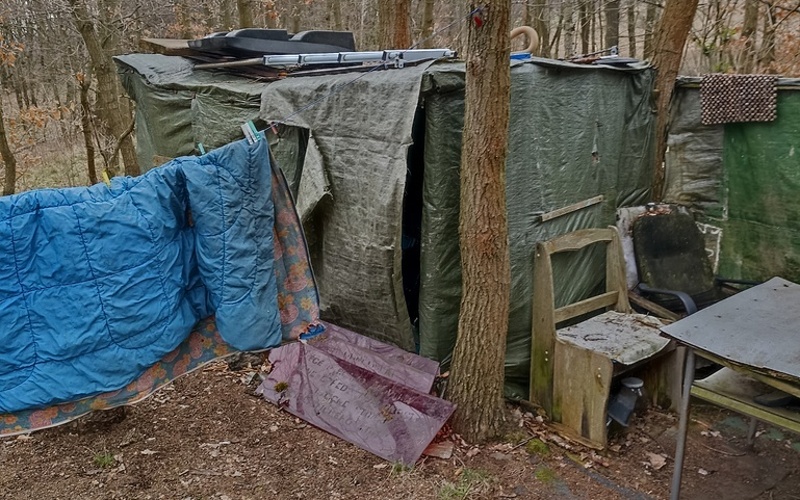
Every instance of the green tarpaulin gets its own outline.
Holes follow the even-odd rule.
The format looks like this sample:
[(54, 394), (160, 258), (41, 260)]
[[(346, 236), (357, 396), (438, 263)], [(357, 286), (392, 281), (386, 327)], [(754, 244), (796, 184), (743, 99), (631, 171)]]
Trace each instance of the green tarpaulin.
[(793, 281), (800, 281), (800, 199), (797, 195), (800, 190), (800, 79), (778, 79), (777, 119), (772, 122), (729, 123), (725, 125), (705, 126), (701, 124), (700, 80), (695, 78), (681, 79), (673, 107), (667, 154), (667, 201), (686, 204), (694, 210), (698, 219), (720, 230), (719, 249), (711, 249), (719, 252), (718, 273), (724, 277), (759, 280), (780, 276)]
[[(652, 71), (618, 71), (542, 61), (538, 64), (519, 64), (512, 69), (511, 109), (508, 158), (506, 175), (512, 286), (506, 365), (507, 395), (526, 397), (530, 356), (533, 253), (535, 243), (576, 229), (614, 224), (616, 207), (649, 202), (650, 164), (654, 121), (650, 106)], [(461, 287), (458, 238), (460, 134), (463, 123), (463, 97), (464, 73), (462, 65), (449, 65), (427, 73), (424, 87), (426, 123), (419, 330), (422, 355), (445, 360), (455, 343)], [(582, 298), (603, 282), (602, 263), (596, 252), (588, 252), (575, 261), (554, 262), (558, 299), (562, 303)], [(601, 195), (605, 201), (542, 223), (541, 214)]]

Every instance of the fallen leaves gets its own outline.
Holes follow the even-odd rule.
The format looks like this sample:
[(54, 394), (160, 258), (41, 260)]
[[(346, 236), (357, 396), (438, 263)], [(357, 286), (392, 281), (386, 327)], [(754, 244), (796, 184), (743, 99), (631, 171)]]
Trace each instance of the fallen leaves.
[(660, 470), (662, 468), (666, 465), (667, 459), (664, 455), (650, 452), (645, 452), (649, 462), (649, 466), (656, 470)]

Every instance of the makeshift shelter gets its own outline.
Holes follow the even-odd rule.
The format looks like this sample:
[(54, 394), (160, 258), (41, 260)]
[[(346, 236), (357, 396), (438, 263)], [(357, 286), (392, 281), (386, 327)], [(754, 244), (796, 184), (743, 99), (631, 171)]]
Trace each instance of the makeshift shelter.
[(743, 122), (718, 125), (703, 125), (701, 118), (700, 78), (680, 78), (673, 101), (666, 159), (666, 201), (688, 205), (704, 225), (719, 275), (731, 278), (765, 280), (777, 275), (793, 281), (800, 281), (800, 200), (797, 195), (800, 188), (800, 79), (777, 78), (777, 99), (776, 120), (767, 122)]
[[(298, 199), (298, 209), (303, 217), (321, 297), (321, 318), (446, 362), (455, 341), (461, 289), (458, 236), (460, 146), (463, 123), (464, 66), (460, 63), (436, 63), (368, 73), (291, 77), (270, 83), (222, 72), (193, 71), (191, 62), (180, 57), (134, 54), (116, 58), (125, 88), (137, 104), (137, 140), (142, 168), (154, 165), (153, 157), (192, 154), (201, 142), (207, 150), (240, 136), (243, 121), (281, 122), (271, 140), (274, 153)], [(653, 72), (644, 64), (636, 68), (617, 68), (536, 59), (513, 63), (507, 183), (512, 274), (511, 306), (507, 358), (507, 395), (526, 397), (530, 355), (532, 262), (535, 242), (584, 227), (604, 227), (614, 222), (616, 208), (649, 201), (654, 120), (651, 104)], [(579, 265), (563, 270), (560, 303), (586, 296), (602, 282), (602, 273), (589, 271), (602, 265), (593, 252), (585, 253)]]

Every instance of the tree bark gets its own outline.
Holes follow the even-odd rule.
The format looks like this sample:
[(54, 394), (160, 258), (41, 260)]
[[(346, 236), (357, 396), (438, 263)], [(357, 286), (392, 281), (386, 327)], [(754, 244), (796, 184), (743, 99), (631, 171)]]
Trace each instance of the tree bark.
[(343, 30), (341, 0), (328, 0), (328, 7), (332, 13), (333, 27), (334, 30), (339, 31)]
[(239, 23), (239, 28), (254, 27), (253, 16), (252, 0), (236, 0), (237, 11), (238, 15)]
[[(0, 97), (0, 157), (4, 164), (4, 176), (3, 196), (14, 194), (16, 181), (16, 159), (11, 149), (9, 144), (4, 122), (5, 120), (4, 116), (3, 101)], [(1, 98), (3, 93), (0, 93)]]
[(433, 48), (433, 41), (431, 38), (434, 26), (434, 14), (435, 0), (424, 0), (423, 9), (423, 13), (421, 25), (421, 41), (420, 48)]
[(628, 56), (635, 58), (637, 51), (636, 34), (636, 0), (628, 0), (627, 11), (627, 31), (629, 47)]
[(580, 27), (581, 49), (581, 54), (588, 54), (590, 51), (590, 28), (591, 22), (590, 5), (589, 0), (579, 0), (579, 19)]
[(381, 49), (405, 49), (411, 46), (410, 17), (410, 0), (383, 0), (379, 2), (379, 28)]
[(575, 0), (564, 0), (562, 4), (563, 32), (565, 50), (564, 55), (568, 58), (574, 55), (576, 46), (575, 43), (575, 22), (573, 21), (574, 9), (574, 4)]
[(460, 247), (463, 277), (463, 286), (457, 339), (452, 363), (449, 396), (458, 406), (454, 419), (454, 429), (470, 441), (480, 442), (498, 435), (503, 414), (502, 404), (506, 342), (509, 308), (510, 272), (506, 206), (505, 173), (509, 119), (510, 79), (510, 65), (509, 22), (510, 4), (509, 0), (486, 0), (482, 3), (484, 24), (479, 27), (474, 23), (469, 24), (466, 51), (465, 119), (462, 140), (460, 204)]
[(745, 5), (744, 18), (741, 36), (744, 40), (741, 69), (745, 73), (752, 73), (755, 62), (755, 41), (758, 18), (759, 3), (758, 0), (745, 0)]
[(546, 12), (546, 0), (537, 0), (533, 2), (526, 4), (525, 17), (525, 24), (534, 28), (539, 35), (541, 42), (539, 52), (542, 57), (550, 57), (550, 46), (549, 21)]
[(775, 5), (771, 3), (767, 3), (763, 25), (763, 31), (761, 47), (759, 54), (758, 62), (759, 70), (768, 73), (774, 73), (775, 69), (771, 67), (775, 59), (775, 47), (776, 9)]
[(233, 21), (232, 12), (233, 8), (229, 0), (222, 0), (219, 7), (220, 19), (220, 23), (221, 25), (219, 29), (222, 31), (227, 31), (233, 28)]
[(394, 9), (394, 13), (393, 48), (404, 49), (410, 48), (412, 44), (411, 27), (410, 23), (411, 15), (411, 0), (395, 0)]
[(653, 37), (657, 14), (657, 7), (654, 0), (647, 3), (646, 9), (645, 20), (644, 55), (645, 60), (653, 57)]
[(604, 6), (606, 22), (605, 39), (605, 49), (610, 49), (611, 47), (619, 45), (619, 30), (620, 8), (620, 0), (606, 0)]
[(85, 148), (87, 156), (87, 167), (89, 180), (92, 185), (97, 183), (98, 179), (95, 162), (95, 150), (93, 140), (93, 129), (91, 119), (91, 108), (88, 95), (89, 93), (91, 79), (86, 75), (80, 74), (75, 76), (79, 84), (81, 111), (81, 125)]
[(188, 39), (192, 38), (191, 14), (191, 10), (187, 0), (180, 0), (174, 3), (174, 8), (179, 28), (181, 38)]
[(658, 24), (654, 46), (653, 64), (658, 72), (655, 84), (657, 116), (656, 125), (656, 141), (654, 178), (652, 188), (652, 196), (654, 201), (661, 201), (663, 195), (665, 174), (663, 164), (666, 142), (671, 100), (674, 91), (675, 81), (679, 71), (684, 49), (685, 43), (692, 25), (699, 0), (667, 0), (664, 11)]

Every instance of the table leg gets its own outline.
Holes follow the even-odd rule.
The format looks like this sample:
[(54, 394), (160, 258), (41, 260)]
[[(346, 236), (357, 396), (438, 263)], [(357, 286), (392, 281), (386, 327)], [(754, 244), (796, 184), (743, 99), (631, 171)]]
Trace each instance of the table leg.
[(754, 447), (755, 437), (757, 426), (758, 421), (755, 417), (751, 417), (747, 437), (747, 445), (748, 449), (752, 449)]
[(683, 383), (683, 390), (680, 413), (680, 418), (677, 439), (677, 444), (674, 462), (674, 471), (671, 485), (670, 500), (678, 500), (680, 496), (680, 490), (683, 464), (687, 437), (691, 388), (694, 380), (695, 364), (695, 355), (693, 349), (687, 348), (685, 371)]

